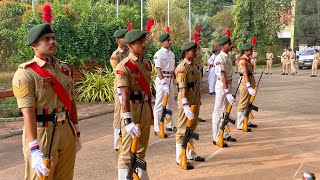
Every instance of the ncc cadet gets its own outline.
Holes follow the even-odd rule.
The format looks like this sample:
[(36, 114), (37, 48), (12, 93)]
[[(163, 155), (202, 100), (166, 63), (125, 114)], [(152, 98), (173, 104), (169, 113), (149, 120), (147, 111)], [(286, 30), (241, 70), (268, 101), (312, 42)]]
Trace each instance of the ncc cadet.
[[(121, 180), (126, 179), (130, 162), (131, 146), (133, 138), (136, 136), (138, 137), (137, 157), (141, 159), (145, 158), (150, 132), (150, 127), (153, 123), (152, 116), (152, 110), (150, 102), (151, 101), (150, 82), (152, 67), (150, 62), (143, 59), (143, 55), (146, 47), (145, 43), (146, 31), (132, 30), (125, 34), (124, 41), (128, 47), (130, 52), (127, 58), (126, 58), (119, 63), (116, 68), (116, 76), (117, 86), (120, 90), (122, 95), (122, 111), (123, 115), (121, 118), (122, 146), (122, 150), (120, 153), (118, 161), (118, 179)], [(146, 178), (147, 174), (143, 172), (140, 168), (138, 173), (140, 177)]]
[[(241, 50), (243, 53), (243, 55), (239, 60), (240, 76), (243, 77), (243, 78), (239, 87), (239, 93), (240, 93), (239, 97), (239, 101), (237, 111), (237, 129), (242, 130), (242, 129), (244, 118), (245, 111), (249, 103), (249, 101), (250, 95), (255, 97), (256, 92), (254, 89), (256, 85), (256, 84), (253, 73), (254, 65), (251, 63), (250, 58), (253, 52), (252, 48), (253, 48), (252, 44), (248, 43), (241, 45)], [(248, 127), (255, 128), (258, 126), (249, 122)], [(252, 130), (249, 128), (248, 131)]]
[[(194, 34), (194, 41), (197, 45), (197, 55), (194, 61), (195, 66), (196, 64), (197, 69), (200, 74), (200, 80), (198, 81), (197, 90), (198, 91), (200, 92), (202, 89), (203, 82), (202, 84), (203, 76), (203, 63), (202, 61), (203, 53), (201, 45), (202, 41), (200, 32), (200, 28), (199, 26), (197, 30)], [(197, 104), (195, 112), (195, 118), (200, 122), (205, 122), (205, 120), (199, 117), (200, 112), (201, 100), (201, 96), (199, 92), (199, 95), (197, 99)]]
[(256, 71), (256, 66), (257, 58), (258, 54), (256, 49), (253, 49), (252, 57), (251, 58), (251, 62), (253, 65), (253, 72), (255, 75)]
[[(232, 79), (233, 71), (232, 62), (228, 53), (228, 52), (232, 50), (233, 46), (231, 41), (229, 37), (225, 36), (219, 40), (220, 52), (216, 58), (214, 62), (215, 66), (215, 73), (217, 78), (216, 87), (215, 86), (216, 92), (215, 103), (214, 107), (214, 111), (212, 115), (212, 126), (213, 140), (213, 144), (216, 145), (219, 138), (219, 129), (223, 121), (223, 116), (226, 112), (226, 110), (228, 103), (235, 104), (235, 100), (231, 93), (232, 87)], [(233, 142), (237, 140), (225, 132), (224, 133), (225, 140)], [(223, 144), (223, 147), (227, 147), (227, 144)]]
[[(188, 119), (192, 120), (192, 125), (191, 130), (195, 130), (197, 126), (197, 120), (194, 112), (191, 111), (190, 106), (197, 103), (197, 90), (196, 86), (200, 79), (201, 74), (199, 73), (198, 68), (194, 63), (194, 61), (197, 55), (197, 44), (194, 42), (185, 42), (182, 47), (183, 54), (184, 60), (176, 67), (175, 73), (177, 78), (177, 82), (179, 90), (178, 97), (178, 111), (179, 115), (177, 131), (176, 136), (176, 161), (179, 165), (181, 156), (182, 150), (181, 144), (182, 145), (186, 130), (186, 124)], [(200, 157), (193, 151), (187, 148), (187, 159), (191, 160), (203, 162), (204, 158)], [(192, 169), (194, 167), (188, 162), (188, 169)]]
[(267, 65), (266, 74), (270, 74), (271, 76), (272, 72), (272, 68), (273, 58), (274, 58), (273, 54), (269, 49), (266, 55), (267, 63)]
[(280, 75), (288, 75), (288, 71), (289, 57), (289, 53), (287, 48), (286, 48), (281, 57), (282, 65), (283, 69), (283, 73)]
[[(125, 58), (127, 57), (129, 52), (128, 51), (126, 44), (124, 42), (124, 38), (125, 34), (131, 29), (120, 29), (115, 32), (113, 37), (116, 38), (117, 44), (118, 44), (118, 48), (113, 52), (110, 59), (110, 63), (113, 69), (113, 70), (115, 74), (115, 69), (118, 64)], [(113, 123), (114, 133), (114, 148), (117, 152), (119, 148), (119, 141), (121, 133), (120, 129), (121, 115), (121, 104), (120, 100), (122, 97), (120, 90), (117, 87), (116, 77), (114, 80), (114, 99), (115, 103), (114, 104), (115, 108), (114, 113), (114, 119)]]
[(312, 75), (309, 77), (317, 77), (318, 65), (318, 64), (320, 60), (320, 55), (318, 51), (318, 49), (314, 49), (314, 57), (312, 67)]
[[(73, 179), (76, 152), (81, 149), (80, 130), (78, 123), (77, 110), (74, 98), (74, 85), (72, 77), (72, 72), (68, 64), (60, 61), (54, 57), (57, 50), (57, 44), (55, 38), (54, 32), (51, 28), (50, 24), (44, 23), (33, 27), (28, 31), (27, 42), (28, 46), (31, 46), (35, 54), (33, 59), (20, 65), (13, 78), (13, 91), (17, 100), (18, 108), (20, 108), (24, 117), (24, 125), (22, 138), (24, 159), (25, 159), (25, 179), (38, 179), (42, 175), (47, 176), (51, 179), (64, 179), (69, 180)], [(46, 167), (44, 163), (44, 154), (50, 154), (52, 164)], [(49, 148), (52, 141), (52, 148)]]
[(215, 85), (216, 81), (215, 70), (214, 61), (217, 55), (218, 51), (217, 47), (212, 49), (212, 54), (209, 59), (208, 61), (209, 73), (208, 78), (209, 94), (211, 95), (215, 95)]
[[(167, 93), (169, 96), (167, 107), (168, 110), (172, 110), (173, 105), (174, 101), (175, 91), (175, 87), (174, 82), (175, 78), (174, 74), (175, 64), (175, 57), (174, 53), (170, 50), (171, 42), (171, 38), (168, 32), (159, 36), (159, 41), (162, 45), (161, 49), (156, 52), (154, 56), (154, 59), (157, 76), (155, 81), (156, 87), (156, 96), (154, 108), (154, 131), (155, 135), (158, 135), (159, 129), (159, 122), (162, 114), (164, 97)], [(166, 125), (166, 131), (176, 131), (176, 127), (173, 125), (172, 116), (167, 114), (166, 116), (169, 121)]]
[(291, 68), (291, 74), (293, 75), (297, 74), (297, 72), (295, 66), (295, 54), (291, 48), (289, 50), (289, 56)]

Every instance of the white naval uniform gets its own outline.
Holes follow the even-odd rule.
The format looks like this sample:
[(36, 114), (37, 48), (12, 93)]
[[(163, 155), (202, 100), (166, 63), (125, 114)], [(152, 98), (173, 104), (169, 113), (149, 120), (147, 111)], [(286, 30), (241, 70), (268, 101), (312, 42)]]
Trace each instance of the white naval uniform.
[[(161, 49), (156, 52), (154, 56), (155, 68), (161, 68), (162, 73), (164, 78), (166, 82), (170, 87), (169, 92), (169, 97), (167, 105), (167, 109), (172, 110), (173, 105), (174, 101), (175, 91), (176, 89), (174, 83), (174, 78), (175, 60), (175, 56), (173, 52), (169, 49), (168, 49), (161, 47)], [(163, 98), (164, 100), (165, 93), (162, 87), (163, 85), (160, 79), (157, 75), (155, 82), (156, 86), (156, 96), (154, 108), (154, 131), (159, 132), (159, 123), (161, 118), (163, 107)], [(167, 119), (170, 121), (166, 124), (166, 128), (170, 128), (174, 127), (171, 115), (167, 115)], [(170, 85), (170, 81), (171, 79), (171, 83)]]
[[(232, 88), (231, 90), (232, 83), (231, 83), (233, 72), (232, 62), (229, 56), (229, 55), (224, 52), (221, 51), (217, 56), (214, 61), (216, 78), (217, 78), (216, 82), (215, 91), (216, 91), (215, 100), (214, 111), (212, 115), (212, 126), (213, 140), (217, 142), (219, 138), (219, 131), (220, 127), (223, 122), (223, 117), (226, 112), (226, 109), (229, 103), (225, 95), (223, 84), (221, 77), (221, 72), (224, 71), (226, 75), (226, 79), (228, 84), (229, 91), (231, 92)], [(230, 136), (225, 130), (224, 135), (225, 139), (226, 138)]]
[(216, 57), (217, 56), (213, 53), (209, 59), (208, 60), (208, 66), (210, 67), (209, 72), (208, 79), (209, 93), (211, 93), (215, 92), (215, 88), (216, 78), (215, 72), (214, 61)]

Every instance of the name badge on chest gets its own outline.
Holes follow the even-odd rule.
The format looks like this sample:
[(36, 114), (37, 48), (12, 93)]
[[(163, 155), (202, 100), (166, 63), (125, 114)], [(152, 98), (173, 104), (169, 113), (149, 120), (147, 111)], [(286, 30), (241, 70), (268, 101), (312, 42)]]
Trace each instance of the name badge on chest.
[(40, 86), (41, 90), (44, 90), (49, 88), (54, 85), (52, 81), (51, 77), (45, 77), (47, 78), (42, 78), (40, 81)]

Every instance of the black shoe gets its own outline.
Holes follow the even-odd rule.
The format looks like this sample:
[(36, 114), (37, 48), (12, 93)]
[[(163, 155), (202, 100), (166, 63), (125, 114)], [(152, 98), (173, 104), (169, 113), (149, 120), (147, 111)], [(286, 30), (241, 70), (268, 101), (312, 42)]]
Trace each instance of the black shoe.
[(294, 73), (291, 73), (291, 75), (294, 75)]
[[(223, 146), (224, 147), (228, 147), (228, 144), (224, 143)], [(213, 140), (213, 144), (216, 145), (218, 145), (215, 143), (217, 142)]]
[[(251, 132), (252, 131), (249, 127), (247, 132)], [(242, 129), (237, 129), (240, 130), (242, 131)], [(245, 131), (244, 130), (244, 132), (245, 132)]]
[(228, 136), (230, 137), (224, 138), (224, 140), (232, 142), (236, 142), (236, 139), (231, 137), (232, 136)]
[(175, 127), (171, 127), (173, 128), (166, 128), (166, 131), (172, 131), (176, 132), (177, 130), (177, 128)]
[(268, 74), (267, 72), (266, 75)]
[[(187, 162), (187, 170), (194, 169), (193, 165), (191, 163)], [(175, 163), (178, 165), (179, 165), (179, 163)]]
[(288, 75), (288, 73), (287, 73), (284, 75)]
[(198, 122), (205, 122), (207, 121), (201, 118), (198, 118)]
[(297, 72), (294, 73), (297, 74)]
[(209, 93), (210, 95), (214, 95), (213, 91), (212, 93)]
[(312, 77), (314, 77), (314, 75), (309, 76)]
[[(154, 131), (154, 135), (157, 136), (158, 136), (158, 132)], [(167, 138), (168, 137), (165, 133), (164, 136), (164, 138)]]
[(114, 150), (118, 152), (118, 149), (116, 149)]
[(205, 160), (205, 158), (198, 156), (196, 158), (192, 159), (189, 160), (193, 160), (199, 162), (204, 162)]
[(285, 73), (280, 74), (283, 75), (285, 75)]
[(253, 128), (257, 128), (257, 126), (258, 125), (254, 124), (251, 123), (247, 126)]

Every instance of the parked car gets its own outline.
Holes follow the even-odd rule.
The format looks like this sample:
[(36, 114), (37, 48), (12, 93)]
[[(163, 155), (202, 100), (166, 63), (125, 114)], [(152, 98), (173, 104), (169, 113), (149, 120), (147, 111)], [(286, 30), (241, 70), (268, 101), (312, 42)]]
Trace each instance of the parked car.
[[(298, 68), (301, 69), (304, 67), (309, 68), (313, 67), (312, 66), (313, 61), (314, 57), (314, 49), (306, 49), (308, 50), (304, 50), (299, 57), (298, 64)], [(318, 69), (320, 65), (320, 64), (319, 64)]]

